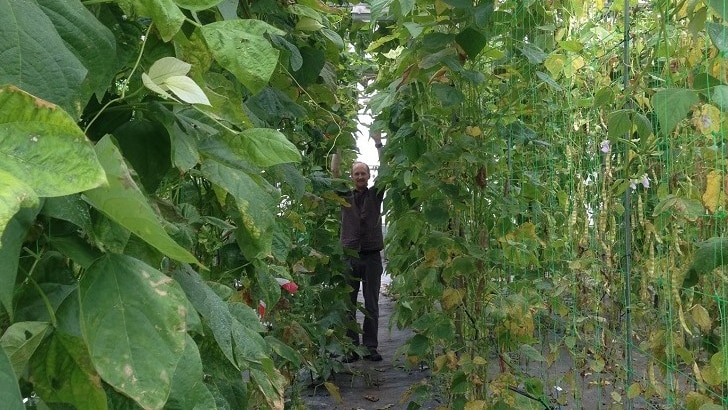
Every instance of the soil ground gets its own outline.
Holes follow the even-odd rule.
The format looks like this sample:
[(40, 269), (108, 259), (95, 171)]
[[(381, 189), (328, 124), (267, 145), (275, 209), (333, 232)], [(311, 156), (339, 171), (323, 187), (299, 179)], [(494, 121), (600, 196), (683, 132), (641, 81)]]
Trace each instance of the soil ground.
[(373, 362), (361, 360), (347, 365), (347, 373), (338, 373), (332, 381), (339, 389), (341, 397), (340, 404), (331, 396), (323, 385), (314, 385), (303, 393), (307, 408), (314, 410), (322, 409), (353, 410), (406, 409), (409, 402), (406, 398), (408, 389), (429, 376), (428, 371), (404, 362), (404, 356), (397, 352), (411, 335), (411, 331), (388, 328), (390, 318), (395, 302), (385, 294), (381, 294), (380, 300), (379, 343), (378, 351), (384, 357), (382, 362)]

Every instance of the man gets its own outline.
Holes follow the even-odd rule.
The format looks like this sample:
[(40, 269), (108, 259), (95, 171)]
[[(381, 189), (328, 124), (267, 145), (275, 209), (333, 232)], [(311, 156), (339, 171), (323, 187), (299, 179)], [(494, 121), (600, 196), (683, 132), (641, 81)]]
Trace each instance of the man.
[[(369, 188), (370, 170), (367, 164), (357, 161), (352, 165), (351, 176), (355, 188), (346, 195), (349, 206), (341, 206), (341, 230), (340, 241), (345, 250), (351, 276), (350, 285), (353, 288), (350, 295), (353, 306), (357, 306), (358, 294), (361, 286), (363, 292), (365, 316), (363, 326), (362, 343), (368, 351), (364, 358), (371, 361), (381, 361), (382, 357), (377, 351), (378, 344), (379, 294), (383, 270), (381, 252), (384, 246), (381, 217), (381, 207), (385, 191), (376, 186)], [(359, 333), (351, 328), (347, 333), (354, 345), (360, 345)], [(378, 152), (382, 148), (381, 137), (378, 133), (371, 135)], [(354, 352), (343, 359), (346, 363), (359, 360), (359, 354)], [(338, 158), (334, 158), (332, 165), (333, 176), (338, 176)], [(349, 313), (350, 320), (356, 325), (356, 309)]]

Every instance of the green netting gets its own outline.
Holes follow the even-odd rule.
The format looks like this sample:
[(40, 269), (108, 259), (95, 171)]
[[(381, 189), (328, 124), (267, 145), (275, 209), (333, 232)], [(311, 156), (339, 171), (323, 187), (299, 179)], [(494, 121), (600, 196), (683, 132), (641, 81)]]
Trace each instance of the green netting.
[[(376, 125), (389, 134), (388, 168), (383, 174), (396, 188), (388, 204), (390, 268), (402, 301), (394, 322), (413, 326), (418, 335), (404, 348), (414, 360), (432, 357), (435, 380), (447, 387), (440, 392), (456, 408), (481, 405), (504, 408), (586, 408), (697, 409), (728, 408), (728, 330), (726, 326), (726, 196), (728, 192), (724, 93), (726, 85), (726, 11), (723, 2), (664, 1), (588, 5), (584, 2), (496, 2), (486, 24), (472, 23), (488, 37), (477, 57), (460, 55), (462, 66), (446, 62), (429, 69), (415, 56), (430, 82), (411, 79), (397, 84), (396, 108), (384, 107)], [(412, 54), (422, 45), (413, 39)], [(460, 3), (446, 2), (457, 11)]]

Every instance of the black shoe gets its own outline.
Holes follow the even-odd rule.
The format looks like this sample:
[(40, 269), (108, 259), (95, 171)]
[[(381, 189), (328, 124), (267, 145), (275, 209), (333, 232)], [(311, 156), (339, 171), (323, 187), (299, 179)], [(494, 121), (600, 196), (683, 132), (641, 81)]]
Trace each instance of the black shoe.
[(357, 361), (361, 358), (359, 354), (355, 352), (348, 353), (350, 354), (345, 355), (341, 361), (343, 363), (352, 363)]
[(369, 351), (369, 354), (365, 355), (364, 358), (369, 361), (373, 361), (375, 362), (382, 361), (383, 359), (381, 355), (375, 350), (377, 349), (373, 349)]

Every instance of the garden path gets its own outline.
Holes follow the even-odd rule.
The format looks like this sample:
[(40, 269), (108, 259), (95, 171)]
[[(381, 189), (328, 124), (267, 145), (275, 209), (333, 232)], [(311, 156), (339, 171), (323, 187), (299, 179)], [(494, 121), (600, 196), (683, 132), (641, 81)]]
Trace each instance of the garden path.
[(306, 407), (313, 410), (373, 410), (406, 409), (409, 402), (406, 398), (408, 389), (428, 378), (428, 371), (407, 363), (405, 357), (398, 351), (411, 335), (411, 330), (405, 329), (389, 328), (389, 320), (393, 311), (395, 302), (386, 292), (389, 282), (389, 277), (385, 273), (380, 300), (379, 343), (378, 351), (384, 357), (382, 362), (373, 362), (361, 360), (347, 365), (347, 373), (338, 373), (332, 381), (339, 389), (341, 401), (337, 402), (328, 392), (323, 385), (310, 386), (303, 394)]

